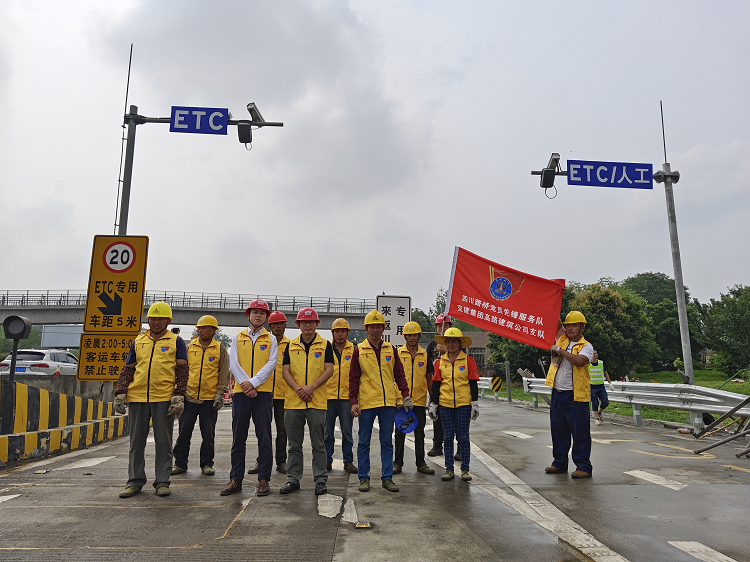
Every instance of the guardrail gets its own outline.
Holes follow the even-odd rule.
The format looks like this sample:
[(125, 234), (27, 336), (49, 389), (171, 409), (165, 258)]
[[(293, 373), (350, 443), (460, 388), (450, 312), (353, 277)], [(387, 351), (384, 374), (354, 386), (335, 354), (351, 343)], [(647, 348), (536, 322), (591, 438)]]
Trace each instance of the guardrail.
[[(273, 310), (295, 312), (304, 307), (311, 306), (319, 312), (350, 314), (365, 314), (375, 308), (375, 299), (369, 299), (266, 295), (252, 294), (199, 293), (172, 291), (147, 291), (144, 300), (145, 307), (157, 301), (164, 301), (174, 307), (210, 309), (244, 309), (252, 300), (259, 299), (265, 300)], [(85, 305), (86, 291), (10, 291), (0, 292), (0, 306), (73, 306), (80, 307)]]
[[(625, 382), (613, 381), (615, 391), (607, 390), (608, 400), (612, 402), (628, 404), (633, 407), (633, 415), (636, 426), (642, 425), (641, 406), (648, 406), (722, 415), (741, 404), (747, 399), (746, 395), (692, 385), (655, 383)], [(544, 384), (544, 379), (538, 378), (523, 378), (524, 392), (534, 395), (534, 405), (537, 405), (536, 396), (550, 396), (552, 389)], [(735, 415), (739, 417), (750, 417), (750, 405), (737, 409)]]

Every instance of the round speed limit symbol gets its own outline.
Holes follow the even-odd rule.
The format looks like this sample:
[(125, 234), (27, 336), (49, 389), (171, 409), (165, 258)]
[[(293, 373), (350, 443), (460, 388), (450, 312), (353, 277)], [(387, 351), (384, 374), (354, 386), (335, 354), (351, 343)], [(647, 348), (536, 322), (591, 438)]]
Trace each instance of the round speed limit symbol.
[(135, 262), (136, 256), (134, 248), (131, 244), (124, 242), (116, 242), (107, 247), (104, 253), (103, 259), (105, 267), (112, 272), (122, 273), (130, 269)]

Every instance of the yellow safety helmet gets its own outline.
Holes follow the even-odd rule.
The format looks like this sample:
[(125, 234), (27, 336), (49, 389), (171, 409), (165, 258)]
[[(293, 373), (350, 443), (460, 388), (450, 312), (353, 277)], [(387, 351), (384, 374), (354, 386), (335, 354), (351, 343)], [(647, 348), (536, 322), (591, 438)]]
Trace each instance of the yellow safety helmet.
[(200, 318), (196, 324), (196, 329), (197, 327), (210, 326), (216, 328), (218, 331), (218, 325), (217, 321), (215, 317), (210, 315), (205, 315)]
[(565, 319), (564, 324), (568, 324), (581, 323), (586, 324), (587, 322), (583, 314), (579, 311), (572, 311), (567, 314)]
[(364, 326), (375, 324), (380, 324), (385, 325), (386, 323), (384, 317), (381, 313), (376, 310), (371, 310), (366, 316), (364, 322)]
[(150, 307), (147, 314), (147, 317), (155, 317), (172, 318), (172, 310), (169, 304), (162, 302), (154, 302)]
[(351, 331), (350, 327), (347, 321), (343, 318), (337, 318), (333, 323), (331, 329), (331, 330), (338, 329), (345, 329), (349, 331)]
[(405, 324), (403, 328), (403, 335), (416, 334), (421, 334), (422, 332), (421, 327), (418, 323), (414, 321), (410, 321)]
[(458, 328), (452, 327), (447, 329), (443, 335), (438, 335), (434, 336), (434, 341), (439, 344), (444, 345), (446, 338), (458, 338), (460, 347), (465, 348), (471, 347), (472, 342), (471, 338), (467, 336), (463, 336), (461, 331)]

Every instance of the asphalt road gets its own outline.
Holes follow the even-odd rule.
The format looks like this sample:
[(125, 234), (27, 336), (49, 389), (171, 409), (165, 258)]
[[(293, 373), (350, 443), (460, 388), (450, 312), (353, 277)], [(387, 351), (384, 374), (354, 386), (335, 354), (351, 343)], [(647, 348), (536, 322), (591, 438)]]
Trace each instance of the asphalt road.
[[(592, 427), (594, 478), (574, 481), (567, 475), (546, 475), (543, 470), (551, 461), (548, 411), (482, 400), (480, 418), (471, 425), (473, 483), (440, 481), (441, 465), (432, 463), (436, 475), (416, 474), (413, 453), (407, 447), (404, 472), (393, 478), (402, 490), (392, 494), (379, 486), (379, 450), (373, 443), (371, 492), (359, 493), (357, 477), (343, 473), (339, 446), (328, 484), (329, 494), (317, 498), (313, 492), (309, 447), (305, 449), (305, 474), (300, 491), (285, 497), (277, 493), (286, 477), (273, 472), (270, 497), (255, 497), (254, 476), (248, 476), (241, 494), (221, 498), (219, 492), (228, 480), (231, 439), (231, 410), (221, 410), (217, 432), (216, 476), (202, 476), (198, 467), (199, 432), (195, 432), (188, 473), (172, 477), (172, 496), (157, 498), (149, 482), (141, 493), (129, 499), (117, 498), (127, 479), (128, 439), (14, 468), (0, 474), (0, 560), (363, 560), (511, 560), (566, 561), (571, 560), (750, 561), (750, 541), (746, 530), (750, 491), (750, 459), (736, 459), (733, 444), (723, 445), (699, 457), (692, 453), (697, 441), (673, 430), (606, 424)], [(153, 476), (153, 444), (147, 446), (147, 475)], [(248, 441), (248, 467), (257, 454), (253, 436)], [(356, 528), (356, 521), (370, 523), (370, 529)]]

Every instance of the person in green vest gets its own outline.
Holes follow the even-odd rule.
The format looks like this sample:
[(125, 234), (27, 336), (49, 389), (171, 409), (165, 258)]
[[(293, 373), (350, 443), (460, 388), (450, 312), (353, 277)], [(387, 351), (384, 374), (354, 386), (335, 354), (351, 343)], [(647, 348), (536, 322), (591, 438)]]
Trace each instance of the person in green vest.
[(602, 421), (602, 411), (609, 405), (608, 396), (604, 385), (605, 379), (608, 384), (610, 390), (614, 392), (614, 388), (603, 362), (598, 360), (598, 352), (594, 349), (592, 362), (589, 365), (589, 370), (591, 389), (591, 402), (594, 415), (595, 425), (601, 425)]

